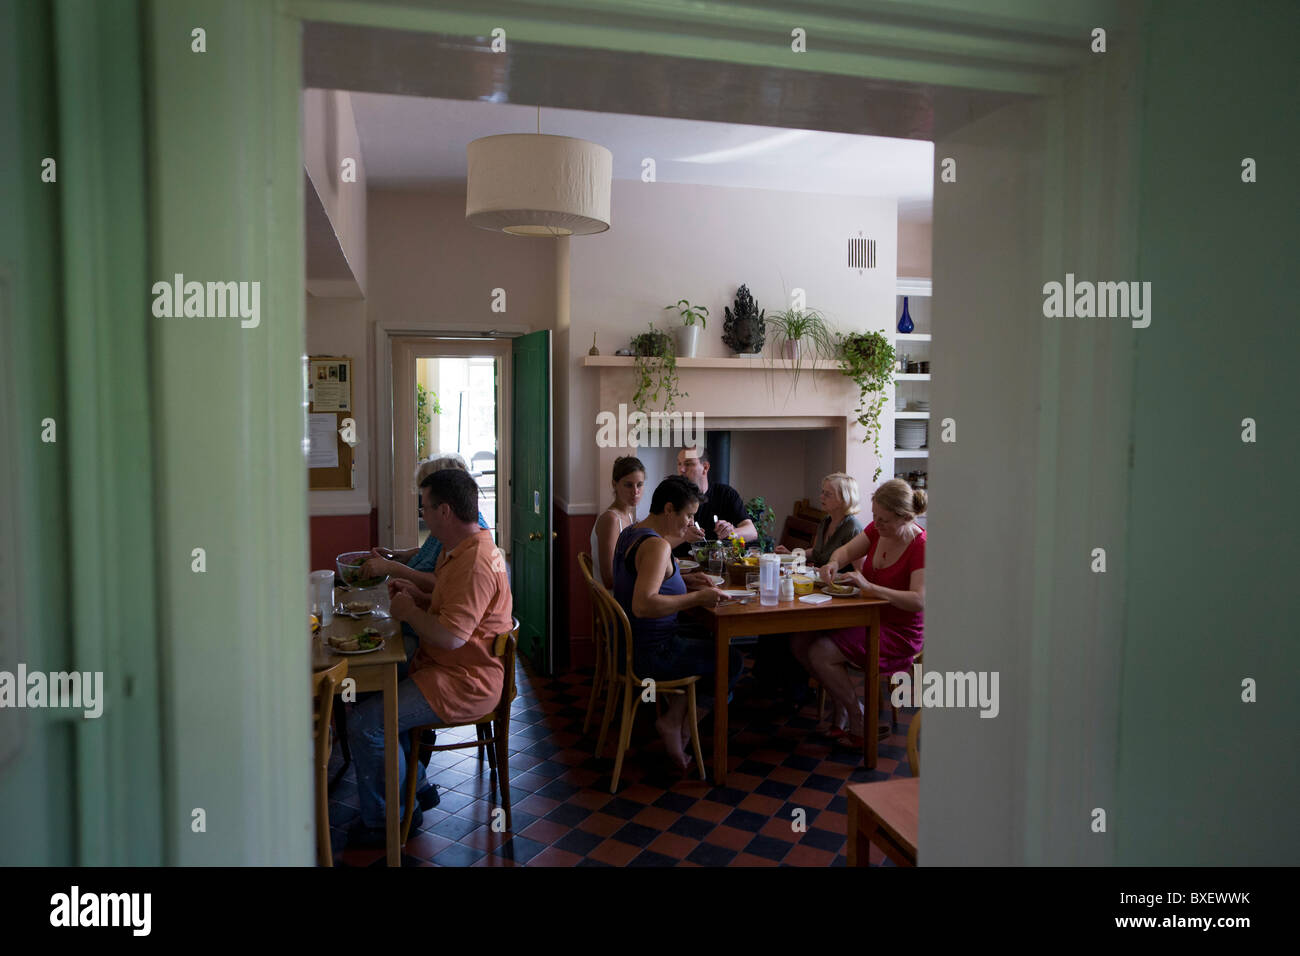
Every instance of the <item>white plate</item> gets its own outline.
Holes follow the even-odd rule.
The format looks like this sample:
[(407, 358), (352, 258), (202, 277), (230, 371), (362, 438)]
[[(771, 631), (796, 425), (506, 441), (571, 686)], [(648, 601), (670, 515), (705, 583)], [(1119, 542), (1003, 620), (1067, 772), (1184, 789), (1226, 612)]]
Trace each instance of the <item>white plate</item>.
[(356, 619), (372, 616), (376, 613), (376, 609), (373, 607), (364, 611), (347, 611), (337, 607), (333, 613), (337, 616), (346, 617)]
[(706, 574), (710, 584), (715, 587), (718, 587), (725, 582), (725, 578), (723, 576), (717, 575)]
[(382, 642), (380, 645), (366, 650), (346, 651), (335, 648), (331, 646), (329, 649), (332, 653), (343, 656), (353, 656), (367, 654), (382, 649), (383, 645)]
[(346, 656), (352, 656), (366, 654), (376, 651), (385, 647), (382, 637), (380, 644), (372, 648), (352, 651), (341, 650), (335, 647), (327, 641), (323, 642), (328, 650), (335, 654)]
[(757, 591), (742, 589), (720, 589), (722, 594), (728, 598), (737, 600), (753, 598), (759, 596)]
[(683, 572), (691, 572), (697, 570), (700, 566), (698, 562), (687, 559), (682, 559), (678, 561), (679, 568)]
[(842, 598), (847, 597), (858, 597), (860, 593), (858, 588), (853, 588), (851, 593), (838, 593), (831, 591), (827, 585), (823, 585), (820, 589), (823, 594), (832, 597), (838, 597)]

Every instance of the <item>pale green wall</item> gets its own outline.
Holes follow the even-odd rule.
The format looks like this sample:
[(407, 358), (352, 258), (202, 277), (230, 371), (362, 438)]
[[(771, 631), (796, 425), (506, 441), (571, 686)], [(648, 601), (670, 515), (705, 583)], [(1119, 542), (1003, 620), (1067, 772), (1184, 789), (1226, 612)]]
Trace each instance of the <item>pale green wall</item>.
[[(1300, 826), (1294, 821), (1300, 782), (1299, 603), (1294, 579), (1300, 560), (1295, 365), (1300, 346), (1296, 325), (1297, 103), (1300, 22), (1294, 2), (1222, 4), (1154, 3), (1146, 36), (1139, 276), (1153, 282), (1154, 317), (1138, 337), (1133, 414), (1133, 471), (1129, 514), (1128, 599), (1120, 723), (1118, 800), (1110, 817), (1121, 864), (1294, 864), (1300, 857)], [(1258, 160), (1258, 183), (1241, 182), (1242, 157)], [(1258, 422), (1258, 442), (1243, 444), (1241, 420), (1250, 416)], [(1258, 681), (1258, 703), (1241, 703), (1241, 679)]]
[[(181, 864), (310, 863), (314, 850), (310, 756), (309, 645), (306, 626), (307, 546), (306, 474), (302, 450), (303, 259), (302, 170), (299, 148), (299, 49), (297, 27), (265, 2), (167, 1), (148, 5), (146, 82), (150, 97), (151, 281), (182, 273), (187, 279), (261, 282), (261, 325), (245, 329), (237, 319), (154, 319), (152, 366), (155, 406), (161, 650), (165, 688), (164, 746), (170, 757), (166, 798), (169, 860)], [(191, 29), (205, 28), (207, 53), (191, 53)], [(206, 549), (206, 574), (191, 571), (194, 548)], [(193, 809), (206, 810), (207, 833), (192, 832)]]
[[(71, 665), (66, 581), (45, 572), (67, 567), (68, 547), (64, 495), (69, 443), (42, 444), (40, 422), (48, 416), (64, 423), (59, 282), (58, 187), (40, 182), (41, 159), (58, 151), (52, 20), (46, 7), (7, 0), (0, 4), (0, 164), (0, 347), (7, 348), (0, 360), (0, 399), (9, 446), (0, 450), (0, 508), (8, 509), (2, 525), (16, 537), (4, 541), (7, 588), (12, 588), (13, 601), (0, 626), (0, 669), (12, 671), (20, 661), (37, 670), (63, 669)], [(0, 866), (27, 863), (73, 864), (78, 860), (75, 828), (67, 825), (76, 815), (74, 742), (70, 722), (48, 712), (0, 710), (0, 773)]]

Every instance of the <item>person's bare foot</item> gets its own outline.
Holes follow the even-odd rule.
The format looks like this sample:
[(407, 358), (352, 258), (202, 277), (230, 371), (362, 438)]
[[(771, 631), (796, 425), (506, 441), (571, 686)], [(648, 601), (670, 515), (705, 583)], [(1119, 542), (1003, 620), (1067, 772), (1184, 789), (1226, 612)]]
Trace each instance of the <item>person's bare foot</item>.
[(685, 752), (683, 738), (684, 725), (675, 725), (661, 716), (655, 723), (656, 729), (660, 735), (670, 760), (683, 771), (687, 769), (691, 759)]

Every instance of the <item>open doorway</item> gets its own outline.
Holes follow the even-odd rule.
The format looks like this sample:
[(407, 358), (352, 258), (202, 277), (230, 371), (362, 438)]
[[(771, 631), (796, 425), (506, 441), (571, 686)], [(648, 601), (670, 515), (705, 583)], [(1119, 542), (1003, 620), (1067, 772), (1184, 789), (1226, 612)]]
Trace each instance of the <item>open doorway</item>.
[(419, 496), (413, 480), (419, 461), (440, 455), (459, 454), (465, 459), (480, 490), (480, 510), (497, 544), (507, 548), (509, 526), (509, 484), (497, 478), (509, 465), (509, 435), (502, 427), (501, 409), (510, 407), (509, 341), (497, 339), (473, 339), (411, 336), (391, 339), (392, 374), (389, 383), (392, 414), (393, 472), (382, 492), (381, 513), (390, 516), (395, 547), (413, 547), (422, 544), (429, 532), (419, 513)]
[[(496, 399), (498, 363), (494, 355), (420, 357), (416, 359), (416, 400), (418, 457), (421, 461), (440, 454), (457, 453), (467, 461), (480, 490), (480, 510), (496, 538), (496, 484), (499, 422)], [(418, 542), (422, 545), (429, 532), (421, 516), (418, 525)]]

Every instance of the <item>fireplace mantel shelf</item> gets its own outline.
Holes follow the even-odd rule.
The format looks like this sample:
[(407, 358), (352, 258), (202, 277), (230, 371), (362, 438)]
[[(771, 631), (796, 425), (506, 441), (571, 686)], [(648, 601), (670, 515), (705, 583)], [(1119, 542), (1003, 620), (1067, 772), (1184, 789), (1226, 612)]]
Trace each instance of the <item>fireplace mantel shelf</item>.
[[(701, 368), (745, 370), (769, 368), (769, 363), (774, 370), (792, 370), (792, 363), (786, 359), (769, 360), (763, 357), (744, 358), (733, 357), (679, 358), (675, 362), (679, 369)], [(636, 359), (631, 356), (588, 356), (583, 357), (583, 367), (633, 367)], [(802, 367), (802, 371), (840, 371), (839, 362), (832, 360), (805, 361)]]

